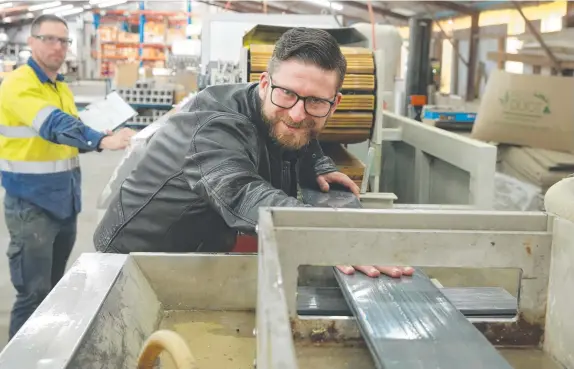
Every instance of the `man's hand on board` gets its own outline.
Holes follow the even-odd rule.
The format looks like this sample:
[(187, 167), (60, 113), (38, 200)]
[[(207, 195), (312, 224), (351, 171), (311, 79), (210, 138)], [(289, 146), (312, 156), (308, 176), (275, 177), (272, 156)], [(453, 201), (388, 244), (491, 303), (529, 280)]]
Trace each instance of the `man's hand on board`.
[(359, 198), (360, 190), (356, 183), (345, 174), (337, 171), (338, 172), (333, 172), (322, 175), (317, 176), (317, 182), (322, 192), (328, 192), (330, 188), (329, 184), (338, 184), (343, 186), (347, 188), (354, 194)]
[(414, 268), (410, 267), (399, 267), (377, 266), (336, 266), (342, 273), (349, 275), (354, 274), (356, 270), (361, 272), (370, 277), (378, 277), (382, 274), (395, 278), (398, 278), (402, 276), (412, 276), (414, 272)]

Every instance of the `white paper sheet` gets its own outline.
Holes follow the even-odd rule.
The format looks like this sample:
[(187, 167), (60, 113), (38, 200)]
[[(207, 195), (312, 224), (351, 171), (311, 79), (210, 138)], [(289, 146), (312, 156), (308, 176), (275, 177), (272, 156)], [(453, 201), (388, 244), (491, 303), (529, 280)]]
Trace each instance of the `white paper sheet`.
[(107, 130), (114, 130), (131, 118), (137, 115), (137, 113), (115, 90), (105, 97), (105, 99), (90, 104), (82, 111), (78, 113), (83, 123), (95, 130), (103, 132)]

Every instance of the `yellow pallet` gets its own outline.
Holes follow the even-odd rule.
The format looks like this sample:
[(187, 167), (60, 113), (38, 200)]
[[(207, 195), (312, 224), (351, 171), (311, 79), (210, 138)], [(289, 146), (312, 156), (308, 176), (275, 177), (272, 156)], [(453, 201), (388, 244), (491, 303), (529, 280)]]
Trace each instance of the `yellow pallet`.
[(370, 129), (373, 123), (373, 113), (349, 113), (345, 112), (341, 113), (337, 111), (327, 122), (326, 128), (365, 128)]
[[(354, 47), (342, 46), (340, 48), (342, 52), (345, 57), (366, 58), (371, 58), (372, 60), (373, 55), (371, 50), (367, 48), (359, 47)], [(249, 47), (250, 52), (253, 54), (269, 54), (269, 58), (273, 52), (275, 45), (271, 44), (251, 44)]]
[[(374, 61), (372, 52), (368, 49), (364, 48), (358, 48), (342, 47), (341, 50), (347, 61), (347, 72), (351, 74), (370, 74), (374, 73)], [(250, 68), (252, 72), (262, 72), (266, 70), (268, 62), (272, 55), (274, 45), (250, 45)]]
[(354, 74), (346, 74), (344, 82), (342, 88), (344, 90), (369, 91), (375, 91), (375, 79), (374, 75)]
[(337, 143), (350, 144), (364, 142), (370, 138), (370, 128), (354, 128), (350, 129), (338, 128), (332, 128), (327, 126), (322, 131), (318, 138), (320, 142)]
[(356, 110), (365, 111), (373, 111), (375, 107), (375, 97), (372, 95), (343, 95), (341, 102), (336, 110), (341, 111), (341, 110), (348, 111), (358, 111)]

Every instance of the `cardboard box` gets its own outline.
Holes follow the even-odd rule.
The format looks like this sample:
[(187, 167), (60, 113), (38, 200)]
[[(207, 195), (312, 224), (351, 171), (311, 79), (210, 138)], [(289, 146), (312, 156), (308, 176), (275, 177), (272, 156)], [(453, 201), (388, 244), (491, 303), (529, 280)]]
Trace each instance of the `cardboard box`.
[(139, 62), (135, 62), (131, 63), (124, 63), (116, 65), (115, 76), (115, 86), (118, 88), (130, 88), (134, 87), (139, 78)]
[(472, 132), (472, 138), (484, 141), (527, 146), (559, 151), (574, 152), (574, 78), (566, 77), (514, 74), (496, 70), (489, 77), (485, 92), (482, 97), (478, 113)]

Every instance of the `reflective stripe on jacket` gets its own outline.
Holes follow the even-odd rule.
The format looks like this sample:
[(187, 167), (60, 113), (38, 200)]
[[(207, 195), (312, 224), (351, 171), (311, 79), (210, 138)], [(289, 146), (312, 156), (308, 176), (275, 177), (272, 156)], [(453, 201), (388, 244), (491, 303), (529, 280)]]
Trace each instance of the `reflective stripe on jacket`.
[[(79, 167), (79, 149), (57, 140), (59, 126), (73, 124), (65, 120), (77, 121), (78, 112), (71, 91), (63, 81), (63, 77), (59, 75), (56, 81), (51, 81), (32, 58), (24, 65), (7, 75), (0, 87), (0, 170), (2, 174), (2, 184), (11, 196), (23, 198), (47, 210), (60, 219), (76, 215), (81, 209), (81, 177)], [(99, 144), (99, 136), (88, 132), (86, 140), (93, 140), (95, 145)]]

